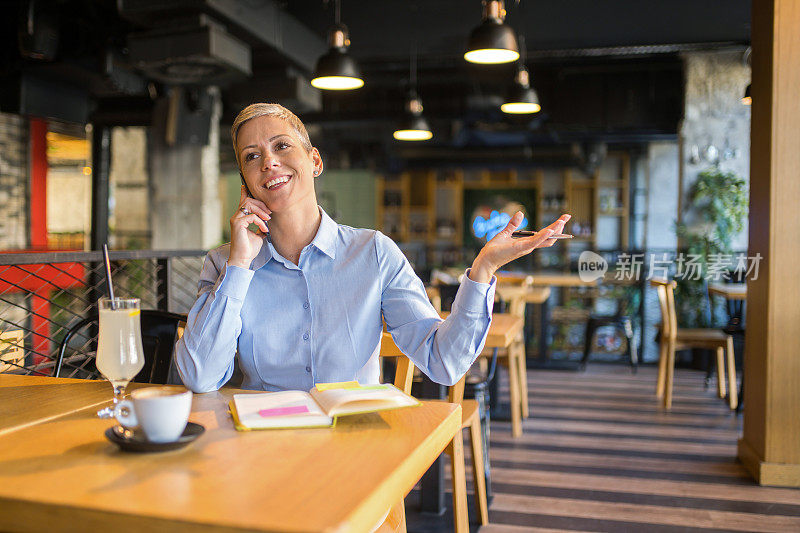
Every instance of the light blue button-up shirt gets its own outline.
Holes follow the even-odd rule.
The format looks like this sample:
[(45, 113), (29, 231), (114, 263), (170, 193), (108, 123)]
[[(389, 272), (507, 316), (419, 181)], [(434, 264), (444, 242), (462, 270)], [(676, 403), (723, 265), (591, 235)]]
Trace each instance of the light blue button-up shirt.
[(248, 269), (227, 265), (229, 244), (208, 252), (202, 271), (198, 297), (189, 314), (185, 333), (176, 345), (176, 366), (185, 385), (197, 393), (218, 389), (232, 376), (237, 350), (244, 377), (243, 388), (259, 390), (309, 390), (317, 383), (356, 380), (362, 383), (378, 383), (382, 315), (396, 344), (430, 379), (448, 386), (458, 381), (482, 350), (489, 329), (496, 278), (488, 284), (477, 283), (464, 276), (448, 318), (443, 321), (428, 300), (423, 285), (396, 244), (381, 232), (338, 225), (321, 209), (322, 220), (314, 240), (302, 250), (298, 266), (279, 255), (268, 238)]

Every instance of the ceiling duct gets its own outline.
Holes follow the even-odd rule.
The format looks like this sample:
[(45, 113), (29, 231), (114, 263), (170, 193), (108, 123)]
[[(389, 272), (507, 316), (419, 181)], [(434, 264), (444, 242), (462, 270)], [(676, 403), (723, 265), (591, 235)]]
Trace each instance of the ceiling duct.
[(241, 109), (254, 102), (271, 101), (277, 102), (298, 114), (314, 113), (322, 111), (322, 92), (312, 87), (308, 79), (294, 69), (288, 67), (283, 74), (266, 77), (258, 77), (244, 82), (231, 85), (226, 91), (228, 103), (235, 109)]
[(177, 23), (171, 19), (169, 28), (158, 28), (142, 33), (129, 35), (128, 44), (131, 62), (148, 77), (167, 84), (184, 85), (221, 85), (246, 78), (251, 75), (251, 51), (249, 46), (231, 35), (219, 24), (206, 15), (200, 14)]
[(580, 166), (587, 175), (592, 175), (600, 166), (606, 158), (608, 149), (607, 144), (603, 142), (589, 141), (572, 147), (579, 155)]
[(60, 37), (57, 14), (53, 3), (42, 0), (29, 0), (22, 5), (18, 29), (18, 43), (20, 54), (29, 59), (45, 61), (53, 61), (57, 55)]
[(317, 58), (325, 52), (327, 48), (324, 39), (296, 18), (288, 14), (281, 5), (286, 3), (268, 0), (115, 0), (120, 16), (144, 28), (156, 28), (168, 25), (175, 27), (175, 21), (189, 14), (210, 16), (215, 21), (223, 24), (230, 34), (250, 46), (255, 51), (259, 51), (265, 47), (277, 53), (287, 65), (294, 66), (308, 72), (312, 72)]
[(399, 156), (408, 161), (413, 161), (417, 164), (424, 163), (434, 164), (455, 163), (465, 166), (477, 166), (492, 167), (512, 164), (527, 165), (558, 166), (574, 166), (578, 161), (575, 147), (568, 145), (556, 145), (548, 147), (520, 146), (508, 147), (477, 147), (461, 148), (446, 146), (426, 146), (402, 147), (397, 150)]

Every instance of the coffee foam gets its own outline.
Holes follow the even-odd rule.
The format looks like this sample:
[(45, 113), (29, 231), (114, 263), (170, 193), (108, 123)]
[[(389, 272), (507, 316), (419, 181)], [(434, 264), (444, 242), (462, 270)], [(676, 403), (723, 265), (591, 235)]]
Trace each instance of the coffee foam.
[(132, 392), (131, 395), (134, 399), (139, 399), (163, 397), (178, 396), (186, 393), (187, 389), (180, 389), (161, 387), (155, 387), (151, 388), (139, 389)]

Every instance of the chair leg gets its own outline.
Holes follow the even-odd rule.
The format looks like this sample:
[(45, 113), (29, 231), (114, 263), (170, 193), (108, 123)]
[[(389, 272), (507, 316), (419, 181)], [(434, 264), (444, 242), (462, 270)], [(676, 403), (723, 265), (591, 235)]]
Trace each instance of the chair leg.
[(727, 355), (727, 374), (729, 387), (729, 405), (732, 410), (736, 409), (738, 405), (738, 399), (737, 378), (735, 364), (733, 339), (730, 335), (727, 340), (727, 345), (726, 349)]
[(529, 401), (527, 383), (527, 364), (524, 343), (521, 339), (517, 344), (517, 352), (518, 373), (520, 388), (521, 415), (523, 419), (529, 418)]
[(484, 467), (484, 484), (487, 496), (487, 500), (492, 497), (491, 490), (491, 473), (489, 452), (490, 432), (490, 412), (489, 399), (485, 388), (476, 389), (475, 399), (479, 404), (479, 421), (481, 429), (481, 438), (483, 451), (482, 454), (482, 460)]
[(659, 345), (659, 356), (657, 380), (656, 392), (657, 398), (663, 398), (665, 385), (667, 360), (668, 358), (667, 351), (668, 347), (667, 345), (668, 341), (666, 339), (662, 339)]
[(482, 430), (477, 410), (476, 414), (471, 421), (469, 426), (471, 441), (471, 446), (473, 461), (473, 478), (475, 490), (475, 498), (477, 511), (482, 525), (488, 524), (488, 504), (483, 456)]
[(718, 394), (720, 398), (725, 398), (726, 393), (725, 378), (724, 355), (725, 349), (721, 346), (716, 348), (717, 375), (718, 389)]
[(672, 403), (673, 387), (675, 360), (675, 345), (673, 341), (667, 341), (667, 357), (665, 373), (664, 396), (664, 407), (667, 409), (671, 409)]
[(454, 525), (456, 533), (469, 533), (469, 528), (466, 489), (465, 468), (464, 464), (463, 443), (462, 432), (459, 430), (451, 442), (448, 446), (448, 453), (451, 459), (451, 478), (452, 484), (453, 506)]
[(638, 355), (634, 340), (632, 322), (629, 320), (624, 320), (623, 327), (627, 342), (627, 347), (626, 352), (629, 357), (632, 373), (636, 374), (638, 367)]
[(521, 418), (521, 400), (519, 374), (519, 365), (515, 358), (516, 356), (512, 345), (509, 350), (508, 365), (509, 382), (510, 404), (510, 412), (512, 427), (512, 436), (516, 438), (522, 435)]
[(587, 364), (590, 357), (592, 345), (593, 337), (594, 333), (596, 329), (596, 325), (594, 321), (590, 318), (587, 322), (585, 334), (584, 345), (584, 349), (582, 358), (580, 362), (580, 368), (585, 369)]

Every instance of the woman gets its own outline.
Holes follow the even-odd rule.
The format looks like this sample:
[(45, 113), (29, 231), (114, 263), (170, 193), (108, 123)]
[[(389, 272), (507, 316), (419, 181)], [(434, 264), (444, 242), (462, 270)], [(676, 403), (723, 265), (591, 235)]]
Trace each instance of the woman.
[[(522, 221), (522, 213), (516, 213), (504, 230), (483, 247), (464, 278), (448, 318), (443, 321), (429, 303), (423, 285), (396, 244), (378, 231), (339, 226), (317, 204), (313, 180), (323, 172), (323, 162), (318, 150), (312, 146), (303, 123), (292, 113), (278, 104), (253, 104), (237, 115), (232, 128), (232, 140), (243, 183), (239, 208), (230, 219), (232, 242), (209, 252), (202, 269), (198, 298), (188, 316), (187, 327), (176, 348), (176, 363), (185, 385), (198, 393), (220, 388), (234, 372), (234, 357), (238, 350), (245, 388), (262, 390), (311, 389), (315, 383), (354, 380), (364, 383), (377, 383), (382, 317), (398, 346), (433, 380), (448, 386), (458, 381), (481, 351), (489, 329), (495, 284), (494, 272), (503, 265), (540, 247), (552, 245), (555, 241), (546, 237), (562, 230), (570, 215), (565, 215), (535, 236), (513, 240), (511, 234)], [(248, 230), (253, 223), (259, 230)]]

